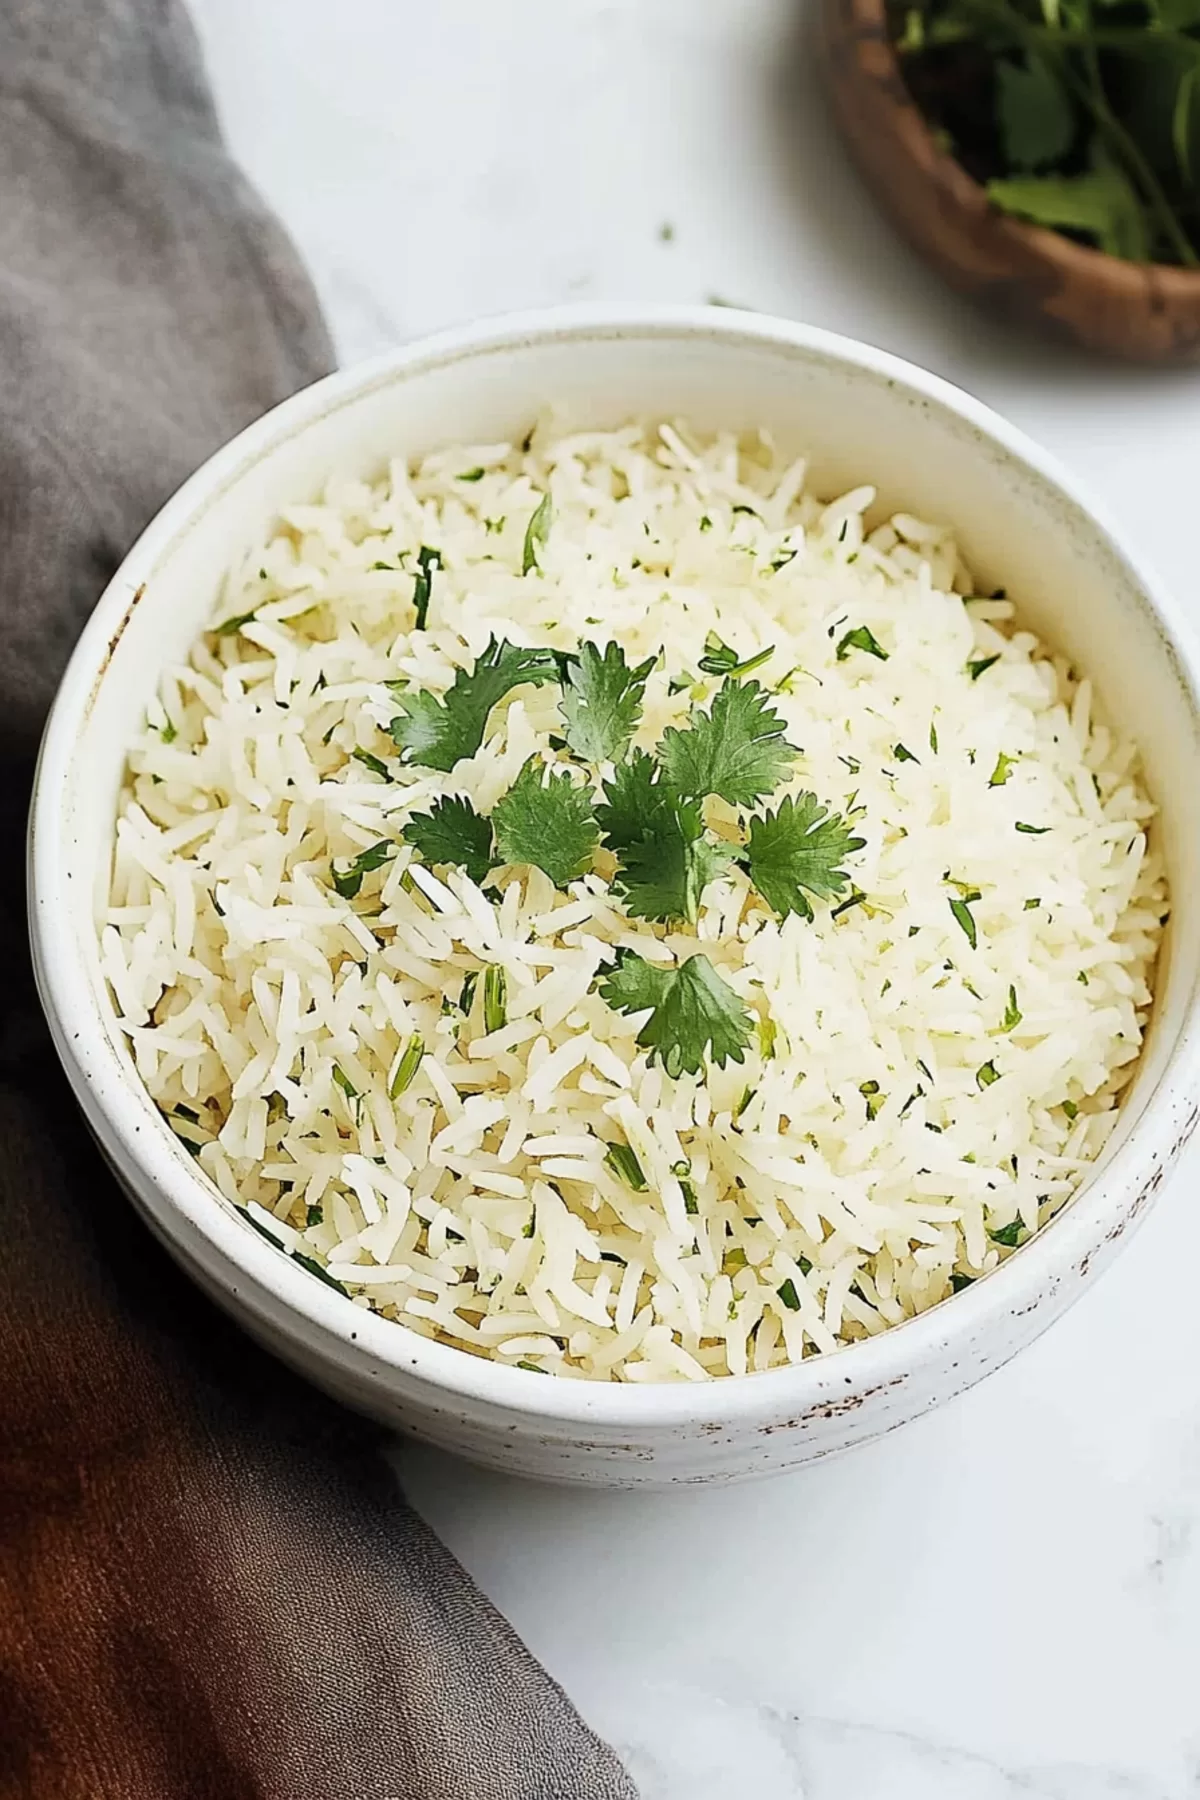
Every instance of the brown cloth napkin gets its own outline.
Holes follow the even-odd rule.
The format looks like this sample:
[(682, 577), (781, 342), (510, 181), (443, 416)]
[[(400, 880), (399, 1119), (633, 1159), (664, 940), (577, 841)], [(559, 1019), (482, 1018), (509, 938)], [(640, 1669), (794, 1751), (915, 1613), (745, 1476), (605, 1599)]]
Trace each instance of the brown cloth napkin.
[(10, 1800), (632, 1800), (629, 1779), (446, 1552), (403, 1504), (380, 1456), (378, 1435), (281, 1370), (193, 1292), (147, 1235), (113, 1185), (77, 1117), (36, 1006), (26, 949), (22, 875), (24, 822), (39, 728), (75, 635), (125, 547), (176, 485), (223, 439), (329, 364), (330, 348), (307, 281), (283, 235), (230, 163), (220, 143), (190, 27), (174, 0), (0, 0), (0, 841), (8, 874), (0, 892), (0, 1434), (0, 1794)]

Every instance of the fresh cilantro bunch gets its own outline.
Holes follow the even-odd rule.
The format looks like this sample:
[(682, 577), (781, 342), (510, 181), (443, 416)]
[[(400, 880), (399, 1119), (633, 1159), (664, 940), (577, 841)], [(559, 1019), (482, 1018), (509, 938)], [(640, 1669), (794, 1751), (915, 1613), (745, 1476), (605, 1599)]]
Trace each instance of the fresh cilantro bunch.
[[(836, 898), (849, 884), (843, 861), (864, 845), (843, 818), (830, 814), (811, 792), (786, 797), (772, 810), (755, 810), (790, 777), (800, 751), (786, 740), (784, 723), (761, 684), (745, 677), (763, 658), (740, 664), (724, 645), (714, 644), (710, 658), (722, 679), (708, 707), (693, 706), (685, 724), (667, 728), (653, 754), (632, 747), (655, 657), (631, 667), (620, 645), (585, 643), (571, 656), (492, 639), (472, 670), (460, 670), (445, 697), (402, 691), (390, 732), (406, 763), (452, 772), (458, 762), (479, 752), (492, 708), (522, 685), (560, 684), (560, 763), (532, 757), (486, 819), (462, 796), (448, 795), (408, 820), (401, 835), (427, 864), (460, 866), (478, 884), (500, 865), (537, 866), (560, 888), (595, 868), (601, 848), (611, 859), (611, 883), (630, 916), (667, 925), (695, 925), (706, 886), (738, 867), (775, 913), (813, 919), (813, 901)], [(617, 1010), (648, 1013), (637, 1040), (674, 1075), (698, 1072), (706, 1056), (718, 1065), (743, 1059), (755, 1025), (743, 1002), (701, 953), (664, 968), (623, 952), (598, 984), (601, 995)], [(745, 816), (719, 834), (706, 822), (705, 803), (716, 798)], [(357, 863), (337, 884), (344, 894), (361, 878)]]
[(957, 0), (889, 0), (889, 15), (907, 85), (949, 149), (1001, 210), (1129, 260), (1200, 266), (1200, 0)]

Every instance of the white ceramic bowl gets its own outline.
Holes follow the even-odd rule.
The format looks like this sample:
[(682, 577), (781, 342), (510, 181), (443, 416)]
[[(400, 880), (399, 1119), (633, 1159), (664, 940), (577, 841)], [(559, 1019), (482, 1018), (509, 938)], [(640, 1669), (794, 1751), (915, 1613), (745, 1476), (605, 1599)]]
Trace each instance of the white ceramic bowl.
[[(1173, 608), (1053, 461), (993, 413), (943, 382), (878, 351), (802, 326), (728, 311), (600, 309), (512, 319), (449, 333), (323, 381), (272, 412), (212, 458), (171, 501), (134, 547), (94, 612), (67, 671), (44, 740), (32, 818), (31, 911), (37, 978), (60, 1053), (81, 1106), (125, 1189), (176, 1257), (247, 1329), (320, 1384), (357, 1407), (489, 1465), (551, 1478), (626, 1485), (738, 1478), (828, 1455), (900, 1424), (966, 1388), (1028, 1343), (1083, 1290), (1148, 1204), (1197, 1119), (1200, 800), (1196, 658)], [(105, 886), (122, 761), (165, 663), (180, 658), (211, 613), (221, 570), (282, 503), (315, 494), (331, 469), (377, 470), (388, 456), (520, 435), (550, 402), (569, 428), (613, 426), (635, 415), (684, 416), (703, 428), (768, 426), (785, 446), (810, 453), (818, 492), (874, 482), (884, 505), (951, 522), (982, 581), (1010, 589), (1026, 622), (1094, 675), (1104, 706), (1141, 743), (1169, 863), (1175, 914), (1148, 1047), (1105, 1160), (1065, 1212), (989, 1277), (901, 1328), (800, 1367), (699, 1385), (644, 1386), (564, 1382), (474, 1358), (363, 1311), (272, 1247), (215, 1193), (147, 1097), (120, 1034), (99, 968), (94, 917)]]

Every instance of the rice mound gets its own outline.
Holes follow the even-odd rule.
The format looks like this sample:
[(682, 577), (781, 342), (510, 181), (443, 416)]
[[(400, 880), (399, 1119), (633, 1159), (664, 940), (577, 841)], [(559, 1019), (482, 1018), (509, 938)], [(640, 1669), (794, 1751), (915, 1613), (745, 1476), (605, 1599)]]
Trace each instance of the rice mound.
[[(1104, 1143), (1141, 1045), (1167, 894), (1133, 748), (1093, 717), (1091, 686), (1016, 624), (1007, 598), (977, 599), (948, 532), (904, 515), (867, 530), (868, 486), (822, 505), (766, 440), (695, 439), (680, 425), (617, 431), (441, 451), (372, 483), (337, 477), (318, 504), (294, 505), (228, 577), (211, 630), (169, 671), (130, 756), (101, 931), (103, 968), (142, 1080), (213, 1186), (273, 1239), (362, 1304), (464, 1350), (566, 1377), (630, 1381), (693, 1380), (793, 1363), (898, 1324), (986, 1273), (1063, 1205)], [(557, 758), (559, 689), (523, 687), (493, 711), (482, 750), (447, 773), (404, 765), (386, 729), (398, 706), (385, 681), (442, 694), (494, 636), (565, 651), (616, 640), (632, 660), (658, 654), (635, 743), (648, 749), (719, 686), (696, 671), (711, 632), (746, 658), (771, 650), (757, 675), (803, 753), (782, 793), (810, 789), (867, 840), (848, 864), (853, 904), (779, 921), (736, 869), (706, 889), (694, 930), (630, 919), (598, 873), (557, 891), (539, 869), (506, 869), (485, 893), (460, 870), (428, 871), (403, 843), (345, 899), (330, 876), (443, 794), (465, 794), (487, 814), (532, 754)], [(702, 948), (759, 1026), (745, 1062), (672, 1078), (635, 1043), (640, 1021), (606, 1005), (593, 984), (620, 945), (660, 964)], [(507, 980), (505, 1023), (489, 1032), (473, 972), (500, 967)], [(427, 631), (413, 629), (419, 546), (438, 547)], [(527, 525), (547, 491), (554, 511), (538, 566), (521, 573)], [(418, 1034), (426, 1053), (394, 1100), (399, 1060)], [(605, 1153), (628, 1145), (645, 1179), (639, 1192)], [(864, 626), (883, 655), (843, 647)]]

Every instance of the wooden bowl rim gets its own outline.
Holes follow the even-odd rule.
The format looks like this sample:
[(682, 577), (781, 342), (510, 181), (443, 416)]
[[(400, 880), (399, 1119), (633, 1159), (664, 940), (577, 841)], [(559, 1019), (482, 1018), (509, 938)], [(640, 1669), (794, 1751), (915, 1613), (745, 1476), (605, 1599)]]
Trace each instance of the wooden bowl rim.
[[(955, 210), (973, 215), (981, 228), (1028, 247), (1028, 252), (1063, 275), (1128, 296), (1130, 302), (1145, 303), (1147, 280), (1151, 281), (1164, 305), (1174, 297), (1194, 303), (1200, 288), (1200, 270), (1156, 262), (1138, 263), (1077, 243), (1055, 231), (1003, 213), (991, 205), (985, 190), (954, 157), (938, 145), (928, 122), (908, 88), (888, 24), (885, 0), (830, 0), (847, 8), (856, 63), (871, 85), (880, 108), (890, 114), (896, 140), (913, 164), (920, 168)], [(880, 70), (869, 66), (875, 51), (886, 59), (894, 75), (894, 85), (878, 81)]]

